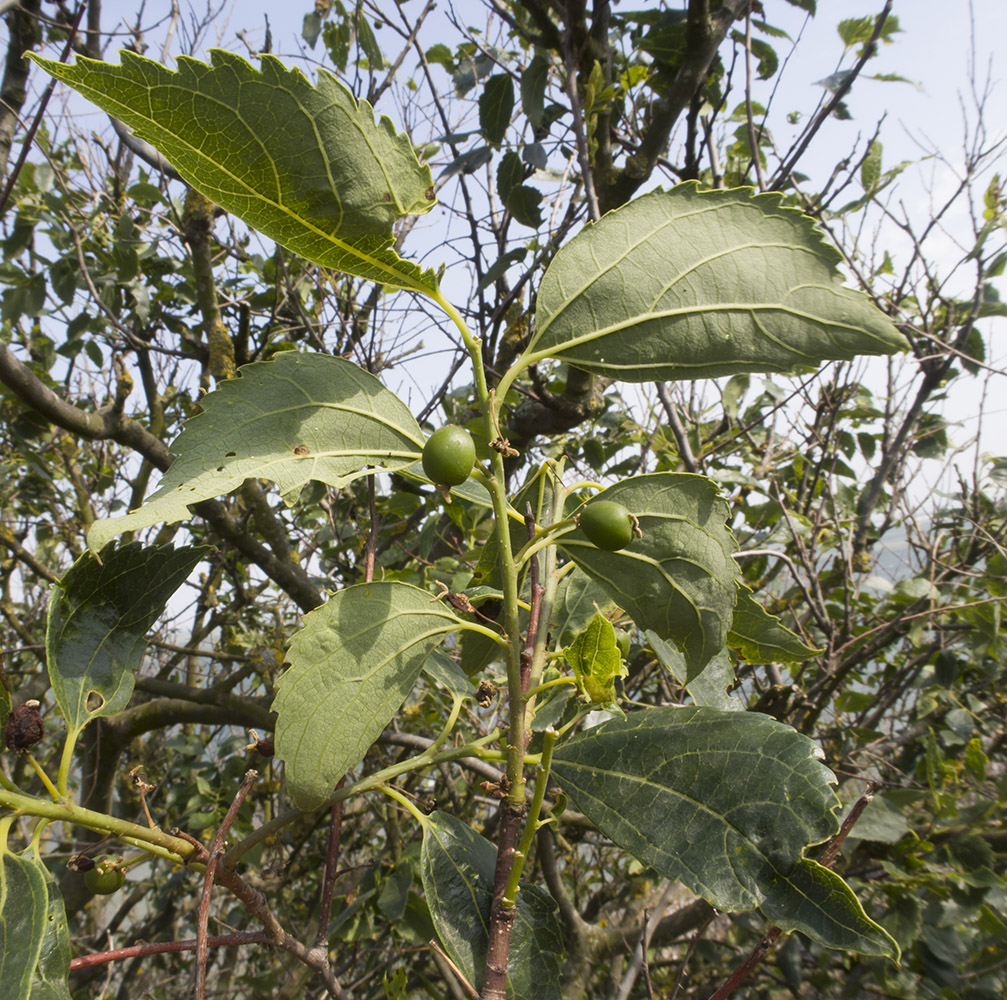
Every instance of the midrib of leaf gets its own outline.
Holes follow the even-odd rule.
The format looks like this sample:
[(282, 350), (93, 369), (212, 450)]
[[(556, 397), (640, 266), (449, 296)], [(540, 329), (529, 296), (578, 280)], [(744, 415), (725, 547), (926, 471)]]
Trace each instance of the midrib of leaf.
[[(712, 303), (685, 307), (677, 309), (635, 314), (623, 322), (599, 329), (584, 335), (567, 339), (560, 344), (538, 351), (523, 354), (514, 365), (522, 369), (546, 359), (568, 352), (570, 349), (655, 319), (670, 319), (695, 314), (706, 314), (728, 312), (770, 313), (774, 314), (783, 313), (821, 325), (826, 320), (820, 315), (814, 315), (779, 303)], [(621, 364), (605, 361), (606, 368), (635, 368), (661, 367), (666, 361), (651, 362), (635, 361), (631, 364)], [(793, 346), (771, 335), (760, 324), (760, 328), (768, 339), (792, 353), (812, 357)], [(840, 322), (830, 317), (828, 321), (829, 326), (863, 334), (862, 328)], [(816, 284), (795, 285), (792, 290), (811, 288), (825, 292), (842, 291), (841, 287), (833, 288)], [(708, 367), (709, 361), (690, 364), (676, 361), (677, 366), (683, 368), (691, 367), (695, 368)], [(563, 315), (561, 310), (549, 319)]]
[[(416, 439), (404, 429), (372, 409), (366, 409), (340, 402), (317, 402), (306, 396), (302, 387), (288, 378), (278, 378), (277, 382), (285, 382), (305, 397), (304, 401), (287, 406), (260, 411), (255, 420), (287, 413), (293, 413), (306, 408), (335, 411), (360, 416), (382, 425), (399, 435), (410, 437), (422, 449), (424, 443), (422, 439)], [(355, 450), (346, 454), (361, 454), (366, 452)], [(404, 457), (408, 457), (412, 452), (404, 453)], [(342, 454), (340, 451), (331, 454)]]

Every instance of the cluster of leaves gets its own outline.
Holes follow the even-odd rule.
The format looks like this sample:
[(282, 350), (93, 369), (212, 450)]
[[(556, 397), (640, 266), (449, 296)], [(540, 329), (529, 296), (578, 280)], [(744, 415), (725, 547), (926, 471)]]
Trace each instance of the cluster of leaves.
[[(584, 493), (551, 515), (545, 460), (559, 460), (640, 516), (643, 538), (623, 554), (598, 553), (576, 529), (557, 536), (562, 579), (549, 622), (558, 659), (544, 671), (528, 752), (591, 707), (627, 715), (556, 745), (551, 790), (517, 905), (509, 996), (531, 996), (562, 980), (567, 995), (615, 994), (627, 981), (624, 960), (671, 879), (727, 911), (758, 905), (770, 921), (794, 930), (756, 988), (834, 995), (860, 981), (898, 997), (961, 989), (977, 999), (1002, 995), (1004, 926), (1002, 599), (1005, 525), (1000, 458), (923, 522), (902, 508), (916, 458), (934, 461), (951, 443), (937, 399), (949, 384), (985, 371), (980, 319), (1002, 312), (991, 283), (1002, 271), (1003, 192), (991, 181), (972, 253), (980, 272), (973, 301), (906, 294), (910, 276), (871, 266), (877, 298), (918, 346), (918, 377), (905, 412), (871, 393), (852, 355), (898, 344), (886, 319), (832, 279), (837, 257), (785, 201), (706, 189), (748, 180), (754, 134), (765, 170), (775, 152), (756, 103), (727, 112), (731, 84), (718, 50), (687, 96), (694, 109), (680, 176), (700, 182), (637, 198), (555, 252), (586, 211), (579, 189), (591, 175), (601, 209), (615, 209), (638, 187), (654, 104), (673, 103), (699, 44), (685, 16), (614, 12), (606, 41), (565, 46), (553, 17), (513, 4), (506, 42), (428, 45), (416, 73), (449, 72), (457, 99), (470, 103), (472, 130), (435, 136), (447, 153), (436, 183), (464, 186), (482, 177), (505, 210), (502, 221), (472, 220), (492, 237), (467, 254), (476, 277), (470, 319), (522, 456), (510, 463), (513, 548), (524, 546), (526, 502), (540, 527), (575, 511)], [(402, 212), (430, 210), (433, 175), (413, 165), (408, 144), (329, 78), (316, 88), (269, 57), (256, 70), (234, 55), (216, 54), (210, 65), (182, 59), (178, 75), (130, 54), (115, 66), (55, 67), (160, 148), (182, 175), (220, 205), (334, 274), (276, 252), (258, 256), (240, 228), (215, 244), (209, 308), (193, 201), (118, 161), (92, 192), (75, 148), (43, 143), (49, 160), (21, 171), (5, 236), (4, 335), (25, 361), (3, 360), (6, 679), (18, 702), (54, 688), (37, 762), (94, 813), (140, 817), (133, 763), (156, 778), (146, 797), (161, 826), (212, 836), (241, 777), (242, 726), (275, 732), (286, 784), (273, 763), (230, 827), (244, 866), (289, 928), (318, 924), (318, 871), (330, 834), (327, 809), (293, 822), (286, 806), (327, 803), (344, 772), (356, 793), (390, 781), (400, 800), (357, 794), (343, 802), (342, 866), (329, 933), (337, 969), (362, 995), (441, 996), (443, 971), (424, 946), (435, 935), (472, 983), (482, 976), (494, 883), (500, 759), (413, 769), (403, 750), (430, 752), (449, 718), (460, 748), (486, 741), (505, 717), (506, 658), (499, 655), (500, 547), (484, 486), (472, 481), (443, 498), (414, 476), (433, 407), (418, 419), (372, 375), (388, 362), (381, 340), (390, 284), (442, 300), (438, 275), (403, 258), (390, 227)], [(124, 919), (136, 941), (198, 935), (199, 876), (176, 868), (178, 841), (142, 839), (142, 825), (43, 829), (27, 854), (3, 853), (5, 889), (25, 904), (23, 993), (34, 976), (65, 997), (69, 927), (80, 928), (83, 880), (56, 860), (111, 833), (146, 845), (130, 871)], [(766, 928), (754, 911), (726, 921), (681, 888), (682, 909), (651, 928), (652, 988), (671, 992), (687, 949), (673, 943), (708, 927), (689, 953), (694, 996), (709, 993)], [(836, 831), (836, 800), (807, 735), (818, 740), (849, 804), (870, 780), (879, 791), (847, 841), (844, 878), (903, 950), (902, 968), (858, 952), (894, 953), (890, 940), (868, 918), (843, 939), (793, 897), (843, 885), (804, 853)], [(317, 4), (304, 31), (376, 101), (393, 66), (363, 5)], [(222, 142), (202, 135), (193, 158), (172, 146), (172, 114), (143, 115), (145, 87), (199, 101), (238, 78), (247, 97)], [(310, 162), (347, 123), (376, 135), (378, 159), (405, 163), (386, 192), (376, 170), (319, 182)], [(216, 960), (218, 989), (271, 995), (305, 986), (262, 950), (244, 947), (235, 963)], [(723, 376), (711, 399), (665, 387), (660, 407), (643, 411), (609, 378), (660, 381)], [(275, 146), (299, 166), (270, 187), (263, 162), (240, 156), (218, 178), (205, 173), (278, 123)], [(184, 640), (176, 628), (145, 653), (148, 626), (197, 560)], [(864, 194), (826, 222), (856, 218), (896, 177), (873, 140), (858, 171)], [(478, 377), (436, 401), (453, 421), (474, 424), (483, 469), (492, 432), (473, 418)], [(550, 164), (575, 160), (578, 191), (545, 232)], [(124, 991), (153, 986), (177, 960), (149, 953), (117, 975)], [(840, 36), (852, 59), (866, 53), (879, 24), (871, 18), (842, 22)], [(771, 26), (752, 21), (755, 75), (778, 72)], [(104, 548), (101, 565), (81, 547), (157, 524), (149, 547)], [(700, 165), (703, 128), (726, 127), (721, 171)], [(806, 288), (790, 295), (788, 248), (809, 262)], [(198, 502), (192, 548), (163, 549)], [(735, 234), (759, 232), (758, 245), (706, 264)], [(663, 291), (655, 260), (695, 279)], [(18, 756), (4, 777), (29, 790), (34, 771)], [(257, 361), (233, 382), (219, 366), (221, 343), (237, 365)], [(613, 622), (630, 630), (629, 653), (615, 655)], [(251, 926), (242, 907), (223, 907), (229, 927)], [(141, 379), (145, 404), (126, 413), (133, 378)], [(430, 603), (437, 584), (470, 604)], [(222, 379), (197, 405), (185, 390)], [(797, 783), (762, 799), (783, 770)], [(823, 357), (846, 359), (811, 377), (807, 368)], [(265, 99), (289, 102), (262, 124)], [(810, 328), (788, 321), (787, 309), (812, 317)], [(512, 220), (524, 235), (503, 254)], [(266, 480), (294, 507), (271, 500)]]

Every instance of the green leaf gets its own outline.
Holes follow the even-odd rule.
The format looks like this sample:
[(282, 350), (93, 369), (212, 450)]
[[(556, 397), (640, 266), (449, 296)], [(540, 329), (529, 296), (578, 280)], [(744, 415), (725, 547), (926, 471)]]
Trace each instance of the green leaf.
[(498, 194), (505, 205), (512, 190), (521, 185), (524, 179), (524, 167), (520, 155), (512, 149), (503, 155), (497, 168), (496, 185)]
[[(147, 643), (146, 633), (160, 615), (169, 599), (209, 549), (189, 547), (144, 547), (135, 542), (119, 548), (105, 547), (99, 558), (86, 551), (54, 585), (48, 611), (46, 645), (48, 669), (54, 695), (71, 733), (80, 729), (92, 718), (111, 715), (126, 707), (134, 689), (134, 672), (141, 665)], [(91, 695), (99, 696), (102, 704), (87, 707)]]
[[(54, 878), (41, 861), (34, 861), (35, 865), (43, 872), (47, 893), (46, 926), (31, 986), (31, 1000), (71, 1000), (68, 982), (72, 952), (67, 919), (63, 899)], [(27, 852), (21, 857), (25, 860), (32, 860)]]
[[(496, 852), (492, 844), (454, 816), (435, 810), (424, 823), (421, 857), (421, 878), (432, 919), (445, 950), (477, 990), (481, 985), (487, 947)], [(508, 962), (507, 1000), (559, 1000), (563, 954), (563, 936), (552, 897), (538, 886), (522, 885), (518, 894)]]
[(588, 624), (564, 650), (564, 656), (573, 670), (581, 689), (593, 704), (606, 704), (616, 701), (615, 680), (627, 676), (628, 672), (617, 645), (615, 630), (611, 622), (602, 615), (596, 613)]
[(735, 602), (737, 568), (731, 555), (736, 547), (727, 525), (729, 510), (713, 482), (705, 477), (683, 473), (655, 473), (620, 482), (599, 493), (597, 498), (619, 502), (638, 518), (642, 536), (617, 552), (602, 551), (591, 544), (580, 530), (562, 536), (557, 542), (584, 571), (601, 584), (615, 602), (626, 611), (641, 628), (654, 630), (661, 638), (674, 640), (684, 651), (690, 680), (724, 645), (732, 620)]
[(364, 52), (368, 60), (370, 70), (379, 70), (384, 67), (385, 61), (367, 17), (363, 14), (359, 4), (355, 13), (355, 24), (357, 32), (357, 40), (360, 47)]
[(308, 44), (309, 48), (314, 48), (322, 29), (322, 17), (316, 12), (312, 11), (304, 15), (302, 23), (301, 37)]
[(533, 128), (537, 128), (541, 123), (544, 113), (544, 99), (550, 64), (548, 58), (541, 53), (536, 53), (525, 71), (521, 74), (520, 89), (522, 109)]
[(537, 301), (535, 333), (520, 361), (524, 366), (553, 357), (598, 374), (628, 381), (692, 379), (759, 371), (794, 372), (811, 369), (826, 359), (849, 359), (859, 354), (887, 354), (907, 347), (905, 339), (865, 296), (842, 285), (836, 266), (840, 258), (807, 216), (782, 204), (780, 196), (741, 189), (705, 192), (689, 181), (668, 192), (654, 191), (588, 225), (556, 254), (543, 279)]
[(616, 606), (608, 592), (601, 584), (578, 568), (563, 577), (559, 587), (554, 605), (551, 627), (551, 631), (564, 645), (569, 644), (597, 612), (605, 613), (613, 610)]
[(142, 507), (121, 517), (94, 522), (88, 533), (89, 546), (95, 550), (115, 535), (163, 521), (172, 522), (189, 518), (188, 505), (227, 493), (241, 485), (247, 477), (273, 480), (290, 503), (304, 484), (315, 479), (339, 489), (368, 472), (368, 466), (396, 472), (417, 462), (422, 454), (423, 434), (407, 406), (375, 377), (348, 361), (323, 355), (282, 352), (272, 360), (243, 366), (240, 378), (225, 381), (201, 400), (203, 412), (190, 419), (170, 447), (177, 457)]
[(688, 681), (684, 657), (676, 647), (666, 642), (651, 630), (646, 630), (645, 636), (659, 663), (669, 671), (678, 683), (684, 687), (696, 706), (713, 708), (725, 711), (746, 711), (746, 702), (729, 691), (738, 682), (729, 655), (723, 650), (710, 659), (698, 674)]
[(498, 145), (502, 142), (509, 124), (515, 101), (512, 77), (507, 72), (491, 75), (486, 81), (479, 102), (480, 129), (487, 142)]
[[(767, 79), (773, 75), (778, 68), (779, 60), (775, 50), (764, 40), (752, 38), (751, 43), (752, 54), (758, 60), (756, 71), (758, 79)], [(746, 43), (745, 35), (737, 30), (731, 32), (732, 40), (744, 47)]]
[(475, 698), (476, 692), (472, 682), (456, 661), (444, 651), (438, 648), (431, 653), (424, 662), (423, 669), (424, 673), (447, 691), (452, 698), (471, 700)]
[(822, 842), (838, 830), (832, 772), (819, 762), (816, 744), (789, 727), (762, 715), (690, 707), (649, 709), (595, 727), (558, 746), (553, 758), (553, 774), (565, 791), (606, 836), (667, 878), (679, 880), (723, 911), (759, 908), (769, 920), (786, 930), (798, 930), (825, 946), (897, 958), (899, 948), (886, 932), (866, 916), (851, 890), (832, 872), (802, 856), (805, 846)]
[(796, 663), (820, 654), (822, 650), (806, 646), (797, 635), (785, 627), (779, 618), (769, 614), (754, 598), (749, 588), (739, 583), (730, 634), (727, 639), (727, 645), (738, 650), (747, 661), (762, 663)]
[(402, 582), (358, 584), (338, 592), (324, 605), (305, 616), (303, 628), (294, 635), (287, 656), (291, 667), (280, 677), (273, 709), (277, 714), (275, 737), (276, 756), (284, 761), (288, 790), (297, 806), (306, 811), (320, 807), (349, 768), (355, 767), (409, 694), (430, 654), (452, 630), (471, 628), (427, 592)]
[(400, 258), (392, 249), (392, 225), (400, 216), (428, 212), (435, 200), (429, 168), (421, 165), (407, 139), (384, 117), (376, 125), (370, 105), (357, 101), (329, 72), (318, 70), (317, 86), (270, 55), (262, 55), (258, 71), (238, 55), (214, 49), (210, 66), (185, 56), (177, 58), (178, 72), (124, 49), (118, 66), (79, 57), (73, 66), (29, 54), (39, 65), (128, 126), (165, 155), (185, 181), (221, 206), (281, 245), (315, 263), (393, 286), (431, 292), (437, 288), (436, 275)]
[(520, 185), (511, 190), (506, 202), (506, 207), (518, 223), (532, 229), (536, 229), (540, 227), (543, 221), (539, 206), (543, 198), (542, 192), (529, 185)]
[(33, 982), (47, 932), (49, 898), (43, 866), (36, 861), (10, 853), (3, 848), (0, 852), (0, 976), (5, 1000), (29, 1000), (33, 995)]
[(882, 158), (883, 148), (882, 143), (876, 139), (872, 139), (869, 146), (861, 167), (860, 181), (865, 191), (871, 191), (879, 182), (881, 175)]

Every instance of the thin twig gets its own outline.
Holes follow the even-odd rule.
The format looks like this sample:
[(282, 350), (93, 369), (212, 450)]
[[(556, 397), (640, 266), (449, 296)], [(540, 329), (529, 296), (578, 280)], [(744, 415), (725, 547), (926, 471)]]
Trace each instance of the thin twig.
[(753, 116), (753, 111), (751, 94), (752, 72), (751, 17), (751, 9), (746, 13), (745, 48), (745, 96), (747, 125), (752, 161), (755, 167), (759, 191), (765, 191), (765, 184), (760, 155), (760, 141), (762, 134), (761, 125), (757, 137)]
[(207, 930), (210, 898), (216, 870), (223, 853), (222, 849), (227, 831), (232, 824), (244, 800), (258, 775), (257, 770), (249, 769), (245, 774), (237, 792), (210, 846), (198, 914), (197, 926), (194, 995), (195, 1000), (204, 1000), (205, 993), (208, 944)]
[(659, 399), (667, 417), (669, 426), (676, 441), (681, 461), (689, 472), (696, 473), (700, 471), (700, 466), (693, 453), (687, 434), (672, 400), (671, 399), (666, 384), (662, 382), (655, 383)]
[[(331, 806), (329, 834), (320, 906), (320, 919), (315, 941), (315, 947), (325, 946), (328, 940), (334, 886), (338, 873), (337, 869), (339, 857), (342, 819), (343, 815), (343, 800), (339, 800)], [(335, 790), (340, 789), (343, 785), (345, 778), (341, 778)]]
[(479, 1000), (479, 993), (472, 985), (458, 967), (435, 940), (429, 940), (429, 946), (431, 949), (451, 971), (459, 983), (473, 1000)]
[[(183, 952), (195, 950), (197, 946), (197, 938), (164, 942), (148, 942), (100, 953), (76, 957), (71, 960), (70, 967), (71, 972), (97, 965), (129, 958), (157, 954)], [(250, 944), (269, 943), (269, 935), (264, 931), (240, 932), (225, 935), (212, 936), (207, 939), (207, 945), (214, 948)]]
[[(27, 133), (17, 160), (0, 198), (0, 217), (2, 215), (30, 150), (48, 104), (54, 91), (57, 80), (53, 76), (43, 92), (37, 113)], [(70, 54), (83, 13), (88, 5), (85, 0), (79, 6), (68, 34), (66, 43), (59, 59), (59, 63), (65, 63)]]
[(369, 517), (370, 523), (368, 537), (365, 549), (365, 582), (369, 583), (373, 581), (375, 558), (380, 523), (376, 512), (375, 489), (375, 479), (374, 475), (367, 476)]

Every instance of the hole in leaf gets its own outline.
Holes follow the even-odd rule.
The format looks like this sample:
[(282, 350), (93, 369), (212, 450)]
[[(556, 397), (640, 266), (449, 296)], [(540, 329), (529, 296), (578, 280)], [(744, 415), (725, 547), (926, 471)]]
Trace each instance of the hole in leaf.
[(305, 445), (298, 444), (292, 449), (295, 456), (304, 456), (309, 454), (309, 450)]
[(97, 691), (92, 689), (87, 694), (85, 703), (86, 709), (89, 713), (94, 713), (102, 709), (105, 704), (105, 698)]
[(225, 458), (234, 457), (236, 456), (236, 452), (232, 451), (230, 451), (225, 454)]

